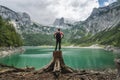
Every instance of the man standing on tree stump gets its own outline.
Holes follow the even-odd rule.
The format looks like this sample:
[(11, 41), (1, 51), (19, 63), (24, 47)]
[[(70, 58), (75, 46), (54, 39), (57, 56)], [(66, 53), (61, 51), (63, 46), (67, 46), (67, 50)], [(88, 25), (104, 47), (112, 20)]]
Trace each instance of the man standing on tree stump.
[(61, 41), (64, 36), (63, 32), (60, 31), (60, 29), (59, 27), (55, 33), (54, 32), (54, 36), (56, 39), (56, 43), (55, 52), (57, 49), (58, 43), (59, 45), (59, 52), (61, 48)]

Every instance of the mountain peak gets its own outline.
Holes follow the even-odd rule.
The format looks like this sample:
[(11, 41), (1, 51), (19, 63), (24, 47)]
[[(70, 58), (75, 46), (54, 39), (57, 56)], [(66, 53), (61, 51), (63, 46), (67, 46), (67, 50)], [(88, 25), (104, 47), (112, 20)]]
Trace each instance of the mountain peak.
[(17, 29), (20, 34), (23, 27), (23, 30), (25, 30), (27, 26), (28, 28), (31, 24), (32, 23), (30, 17), (27, 13), (23, 12), (24, 13), (18, 12), (16, 12), (4, 6), (0, 5), (0, 15), (3, 19), (8, 20), (12, 23), (13, 23), (14, 27), (15, 25), (16, 31)]
[(74, 20), (62, 17), (60, 18), (58, 18), (54, 21), (53, 26), (59, 28), (65, 29), (69, 29), (72, 28), (75, 22)]
[(64, 24), (64, 18), (62, 17), (63, 18), (58, 18), (54, 21), (53, 26), (63, 26)]

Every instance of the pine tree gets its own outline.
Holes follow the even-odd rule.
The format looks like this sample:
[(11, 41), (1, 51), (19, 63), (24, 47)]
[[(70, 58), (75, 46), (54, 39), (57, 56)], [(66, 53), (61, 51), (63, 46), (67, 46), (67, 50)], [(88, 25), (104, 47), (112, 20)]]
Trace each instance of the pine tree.
[(11, 46), (15, 47), (22, 46), (23, 43), (21, 37), (20, 36), (16, 31), (13, 25), (11, 24), (7, 21), (2, 19), (2, 17), (0, 17), (0, 47), (10, 47)]

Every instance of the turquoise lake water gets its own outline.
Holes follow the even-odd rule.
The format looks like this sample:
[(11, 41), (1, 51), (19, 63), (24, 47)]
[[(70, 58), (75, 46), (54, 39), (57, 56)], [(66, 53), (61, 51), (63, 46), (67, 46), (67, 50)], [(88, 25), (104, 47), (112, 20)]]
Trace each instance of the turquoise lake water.
[[(64, 60), (66, 65), (67, 65), (75, 69), (99, 69), (112, 68), (116, 67), (114, 65), (114, 61), (113, 61), (115, 57), (115, 55), (111, 52), (106, 51), (102, 49), (97, 49), (81, 48), (63, 48), (62, 51)], [(2, 58), (0, 58), (0, 63), (4, 64), (11, 65), (21, 68), (23, 68), (27, 66), (32, 67), (36, 67), (34, 68), (39, 69), (43, 67), (48, 64), (51, 60), (52, 58), (52, 54), (54, 49), (52, 48), (42, 48), (36, 47), (32, 47), (30, 48), (26, 48), (26, 51), (22, 54), (17, 54), (9, 56)]]

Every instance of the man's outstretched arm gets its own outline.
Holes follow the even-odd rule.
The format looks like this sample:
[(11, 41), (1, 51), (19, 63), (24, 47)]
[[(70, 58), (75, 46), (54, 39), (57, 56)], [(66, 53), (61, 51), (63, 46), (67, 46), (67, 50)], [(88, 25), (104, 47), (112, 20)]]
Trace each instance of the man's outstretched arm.
[(64, 38), (64, 34), (62, 34), (62, 38)]
[(55, 32), (53, 36), (54, 36), (55, 39), (56, 37), (56, 33)]

